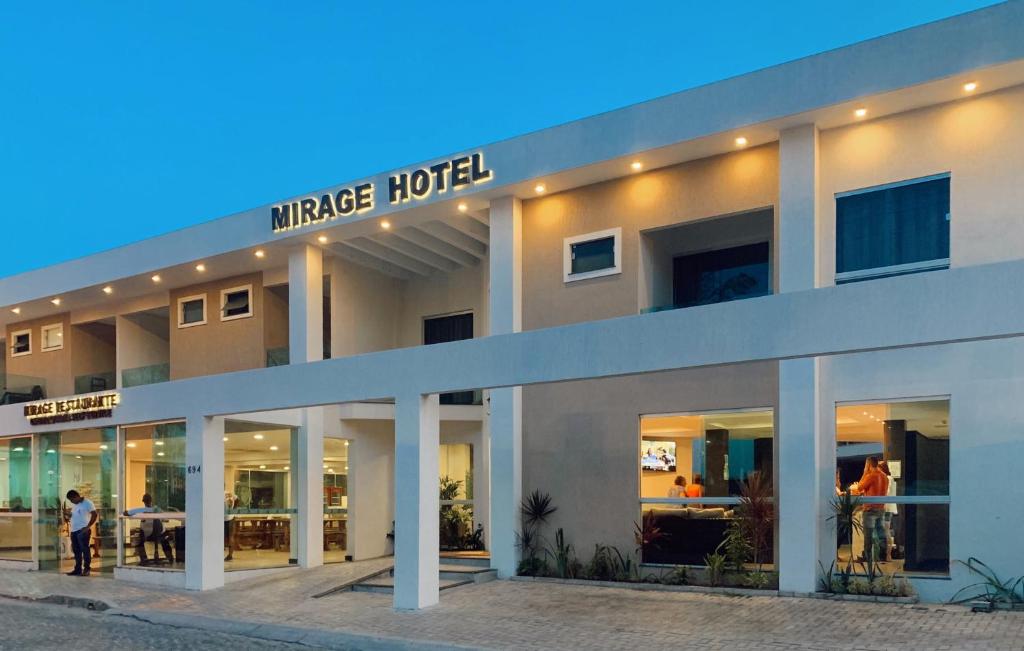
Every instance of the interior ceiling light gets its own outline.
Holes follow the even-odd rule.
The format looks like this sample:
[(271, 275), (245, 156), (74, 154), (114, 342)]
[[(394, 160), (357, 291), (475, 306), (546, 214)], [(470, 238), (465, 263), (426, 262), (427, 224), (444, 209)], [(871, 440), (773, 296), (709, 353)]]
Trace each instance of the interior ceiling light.
[(642, 163), (639, 161), (633, 161), (630, 166), (633, 171), (640, 171), (643, 167)]
[(205, 264), (201, 263), (200, 263), (195, 266), (196, 271), (201, 272), (205, 272), (206, 268)]
[(745, 147), (748, 143), (748, 141), (746, 137), (740, 136), (735, 139), (735, 144), (740, 147)]
[(328, 240), (327, 236), (323, 235), (319, 235), (317, 239), (321, 244), (325, 244), (329, 241)]
[(976, 90), (978, 86), (977, 82), (971, 81), (963, 85), (964, 92), (972, 92)]
[(867, 114), (867, 109), (865, 108), (857, 108), (854, 113), (856, 117), (861, 118), (865, 117)]
[(11, 310), (15, 315), (20, 314), (21, 310), (21, 308), (20, 307), (16, 307)]
[(391, 227), (391, 223), (387, 220), (381, 220), (380, 225), (381, 228), (385, 230), (389, 230)]
[(54, 297), (56, 298), (51, 299), (51, 303), (56, 306), (59, 306), (61, 303), (61, 299), (58, 297)]
[(156, 283), (160, 283), (162, 279), (160, 275), (156, 274), (151, 277), (152, 282)]
[(459, 212), (463, 212), (463, 213), (467, 212), (468, 208), (467, 204), (464, 202), (460, 202), (457, 207)]
[(106, 286), (102, 288), (103, 292), (108, 295), (112, 294), (113, 290), (114, 289), (110, 286)]
[(261, 249), (257, 249), (254, 253), (255, 257), (259, 258), (261, 259), (265, 257), (265, 251)]
[(537, 194), (541, 194), (545, 192), (546, 190), (546, 186), (542, 183), (538, 183), (535, 187), (534, 189)]

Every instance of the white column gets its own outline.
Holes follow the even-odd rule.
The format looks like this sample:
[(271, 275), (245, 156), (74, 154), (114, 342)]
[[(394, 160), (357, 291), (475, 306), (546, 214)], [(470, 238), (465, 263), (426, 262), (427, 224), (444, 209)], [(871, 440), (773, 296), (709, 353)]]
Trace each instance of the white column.
[(289, 253), (289, 339), (290, 363), (294, 364), (323, 359), (323, 258), (321, 249), (310, 245), (302, 245)]
[[(489, 434), (491, 495), (490, 524), (491, 566), (497, 569), (501, 578), (515, 575), (518, 562), (516, 535), (520, 522), (519, 514), (522, 492), (522, 387), (510, 387), (490, 390), (487, 429)], [(519, 198), (508, 196), (491, 201), (490, 209), (489, 280), (490, 284), (489, 323), (491, 335), (520, 332), (522, 328), (522, 208)]]
[[(822, 531), (826, 525), (821, 516), (822, 499), (818, 479), (820, 472), (819, 384), (821, 380), (821, 366), (817, 358), (779, 361), (777, 432), (778, 470), (776, 474), (779, 518), (778, 552), (780, 591), (812, 592), (816, 590), (819, 558), (828, 566), (828, 560), (820, 558)], [(781, 132), (780, 137), (780, 212), (778, 220), (778, 292), (809, 290), (817, 286), (819, 220), (818, 215), (818, 131), (815, 125), (804, 125)]]
[(220, 417), (191, 416), (186, 421), (186, 558), (185, 576), (186, 588), (194, 590), (206, 590), (224, 586), (224, 442), (224, 420)]
[(298, 533), (296, 540), (297, 550), (293, 550), (293, 555), (301, 567), (316, 567), (323, 564), (323, 438), (324, 422), (323, 407), (304, 409), (303, 423), (298, 429), (296, 458), (292, 460), (298, 471), (293, 474), (293, 481), (297, 488), (297, 521), (296, 526)]
[(439, 595), (439, 419), (438, 395), (426, 395), (400, 396), (396, 398), (395, 425), (395, 550), (394, 605), (395, 609), (418, 609), (437, 604)]

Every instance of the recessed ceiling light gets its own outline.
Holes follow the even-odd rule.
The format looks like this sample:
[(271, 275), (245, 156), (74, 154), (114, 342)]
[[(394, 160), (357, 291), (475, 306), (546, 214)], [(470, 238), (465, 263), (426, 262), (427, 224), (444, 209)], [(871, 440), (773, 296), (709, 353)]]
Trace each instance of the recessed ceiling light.
[(284, 465), (283, 470), (288, 471), (286, 470), (290, 470), (290, 467), (289, 466), (285, 466)]
[(334, 469), (333, 468), (329, 468), (327, 469), (329, 473), (334, 473)]
[(264, 470), (262, 469), (266, 469), (266, 465), (261, 465), (263, 464), (259, 465), (259, 469)]
[(964, 84), (963, 88), (965, 92), (972, 92), (976, 90), (978, 86), (977, 82), (972, 81)]
[(257, 249), (254, 253), (255, 257), (259, 258), (261, 259), (265, 257), (265, 251), (261, 249)]
[(165, 453), (162, 451), (158, 452), (157, 451), (157, 456), (165, 456)]
[(51, 303), (56, 306), (59, 306), (61, 303), (61, 299), (58, 297), (54, 297), (56, 298), (51, 299)]
[(272, 445), (268, 448), (272, 451), (278, 451), (279, 447), (276, 445)]
[(344, 470), (348, 471), (348, 469), (349, 469), (347, 465), (346, 467), (345, 465)]
[(130, 448), (134, 448), (136, 447), (136, 443), (132, 442), (128, 442), (130, 443), (126, 443), (126, 447)]
[(381, 220), (380, 225), (381, 228), (385, 230), (389, 230), (391, 227), (391, 223), (387, 220)]
[(317, 239), (322, 244), (324, 244), (328, 242), (328, 237), (324, 235), (320, 235)]
[(740, 147), (746, 146), (748, 143), (748, 141), (746, 137), (740, 136), (735, 139), (735, 144)]
[(99, 445), (99, 449), (103, 450), (107, 450), (108, 449), (108, 445), (104, 444)]
[(349, 441), (345, 441), (344, 444), (345, 446), (349, 446)]
[(160, 283), (162, 279), (160, 275), (156, 274), (151, 277), (152, 282), (156, 283)]
[(633, 161), (630, 166), (633, 171), (639, 171), (643, 168), (643, 164), (639, 161)]
[(227, 438), (226, 436), (222, 438), (223, 443), (228, 441), (228, 436)]
[(867, 109), (865, 108), (859, 108), (854, 111), (855, 116), (859, 118), (864, 118), (867, 114)]
[(201, 263), (200, 263), (195, 266), (196, 271), (201, 272), (205, 272), (206, 268), (205, 264)]
[(164, 445), (164, 441), (157, 441), (156, 440), (155, 445), (159, 446), (163, 446)]
[(80, 455), (75, 455), (75, 458), (78, 459), (82, 459), (82, 456)]
[(255, 434), (254, 437), (254, 439), (259, 440), (263, 440), (264, 436), (265, 435), (259, 434)]
[(12, 313), (17, 314), (15, 315), (20, 314), (21, 310), (21, 308), (20, 307), (16, 307), (11, 309)]
[(103, 292), (108, 295), (112, 294), (113, 290), (114, 289), (110, 286), (106, 286), (102, 288)]
[(328, 467), (325, 463), (323, 466), (323, 469), (327, 469)]
[(538, 183), (535, 187), (534, 189), (537, 194), (541, 194), (545, 192), (546, 190), (546, 186), (542, 183)]
[(459, 212), (466, 212), (468, 209), (468, 205), (464, 202), (460, 202), (457, 207)]

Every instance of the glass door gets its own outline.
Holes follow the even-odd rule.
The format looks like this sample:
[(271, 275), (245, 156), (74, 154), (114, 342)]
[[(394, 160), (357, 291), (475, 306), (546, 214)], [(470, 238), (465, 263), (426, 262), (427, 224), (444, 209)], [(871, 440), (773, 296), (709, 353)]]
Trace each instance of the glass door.
[(90, 539), (91, 569), (97, 573), (112, 572), (116, 561), (117, 486), (116, 481), (116, 428), (106, 428), (42, 434), (38, 437), (39, 515), (37, 519), (39, 564), (41, 570), (69, 571), (74, 563), (70, 537), (69, 523), (71, 504), (65, 497), (68, 490), (75, 490), (92, 502), (99, 515)]

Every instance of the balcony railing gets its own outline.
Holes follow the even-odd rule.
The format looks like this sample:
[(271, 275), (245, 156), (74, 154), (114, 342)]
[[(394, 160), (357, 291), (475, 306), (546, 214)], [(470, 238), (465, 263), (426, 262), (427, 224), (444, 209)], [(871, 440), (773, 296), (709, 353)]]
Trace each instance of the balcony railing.
[(45, 378), (7, 374), (5, 380), (3, 391), (0, 395), (0, 404), (12, 404), (42, 399), (46, 397), (46, 382)]
[(74, 393), (79, 394), (103, 391), (115, 388), (116, 384), (116, 375), (114, 371), (87, 374), (75, 377), (74, 384)]
[(144, 385), (165, 382), (169, 381), (170, 371), (170, 363), (161, 363), (152, 365), (122, 370), (122, 387), (128, 387)]
[(285, 347), (266, 349), (266, 367), (280, 366), (289, 364), (289, 349)]

